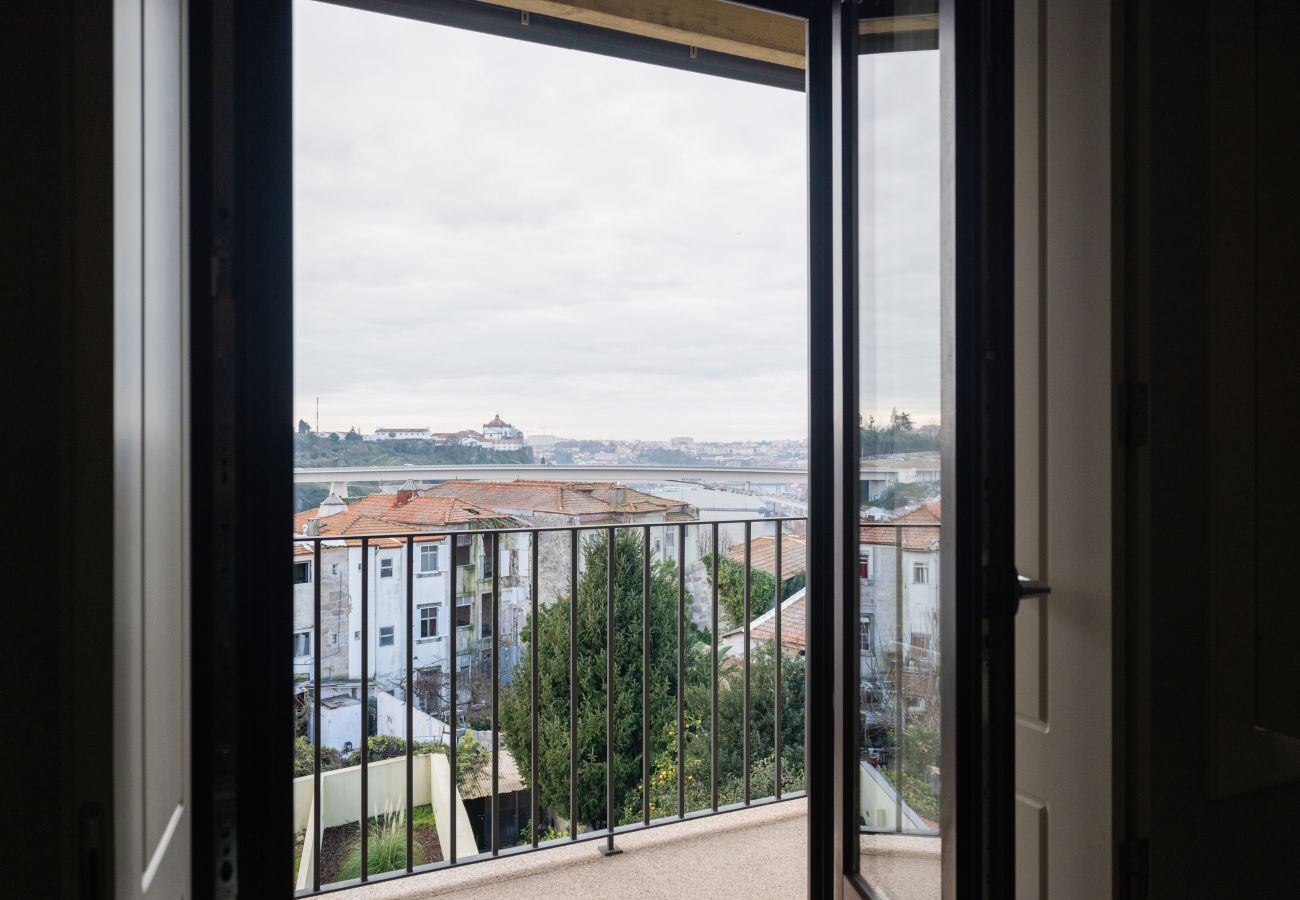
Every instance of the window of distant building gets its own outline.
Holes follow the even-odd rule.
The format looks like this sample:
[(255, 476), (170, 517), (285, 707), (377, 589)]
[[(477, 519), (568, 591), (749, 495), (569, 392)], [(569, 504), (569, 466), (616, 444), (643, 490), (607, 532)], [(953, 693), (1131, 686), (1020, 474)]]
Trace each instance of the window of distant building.
[(294, 584), (306, 584), (311, 582), (311, 564), (308, 562), (300, 562), (294, 564)]
[(913, 564), (913, 584), (929, 584), (929, 564), (921, 562), (917, 562)]
[(923, 654), (928, 652), (930, 648), (930, 635), (926, 633), (911, 632), (911, 645), (914, 651), (918, 651)]
[(380, 577), (392, 577), (394, 569), (392, 558), (384, 558), (379, 560)]
[(392, 646), (394, 643), (394, 626), (381, 626), (379, 630), (379, 646)]
[(860, 556), (859, 565), (859, 572), (860, 578), (865, 580), (870, 578), (870, 556)]
[(439, 549), (437, 545), (424, 545), (420, 547), (420, 572), (425, 574), (437, 572), (438, 567), (438, 551)]
[(471, 539), (467, 537), (455, 537), (455, 545), (454, 564), (456, 567), (469, 565), (471, 560), (471, 548), (470, 543)]
[(481, 597), (481, 637), (489, 637), (492, 633), (492, 622), (493, 618), (492, 607), (492, 593), (484, 593)]
[(458, 602), (455, 615), (456, 623), (456, 627), (470, 626), (472, 619), (472, 605), (468, 603), (462, 604)]
[(304, 631), (295, 633), (293, 637), (294, 643), (294, 657), (300, 657), (310, 656), (311, 652), (311, 639), (310, 632)]
[(860, 617), (859, 630), (860, 653), (872, 653), (872, 615), (864, 615)]
[(437, 637), (437, 624), (440, 607), (436, 605), (424, 605), (419, 608), (419, 637), (423, 639)]

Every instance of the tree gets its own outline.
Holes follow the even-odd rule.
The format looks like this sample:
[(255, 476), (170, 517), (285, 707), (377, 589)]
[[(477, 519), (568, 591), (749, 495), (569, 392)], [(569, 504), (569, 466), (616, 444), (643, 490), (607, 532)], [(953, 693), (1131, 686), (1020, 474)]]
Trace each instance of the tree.
[[(750, 767), (752, 799), (774, 795), (775, 755), (775, 653), (770, 642), (751, 647), (750, 676)], [(720, 663), (718, 765), (719, 804), (743, 801), (744, 752), (743, 729), (743, 660), (732, 654)], [(687, 811), (711, 806), (710, 688), (706, 677), (689, 684), (685, 701), (683, 754), (684, 798)], [(802, 656), (785, 650), (782, 657), (782, 782), (784, 791), (800, 790), (804, 785), (804, 666)], [(677, 780), (676, 719), (670, 720), (651, 765), (650, 812), (652, 819), (677, 812), (676, 785)], [(636, 821), (640, 816), (640, 787), (639, 783), (623, 807), (623, 821)]]
[(297, 427), (298, 434), (307, 434), (311, 433), (310, 425), (305, 420), (300, 418)]
[(890, 430), (897, 432), (910, 432), (914, 428), (909, 414), (895, 408), (891, 410), (890, 425)]
[[(744, 564), (724, 555), (718, 558), (718, 589), (720, 614), (731, 627), (740, 628), (744, 623)], [(775, 591), (775, 575), (751, 566), (750, 603), (750, 620), (772, 608)], [(714, 554), (710, 553), (703, 560), (711, 577)]]
[(346, 441), (361, 441), (362, 437), (354, 425), (352, 426), (343, 439)]
[[(532, 782), (530, 751), (531, 654), (538, 653), (538, 771), (536, 775), (540, 805), (569, 819), (569, 629), (571, 597), (563, 597), (540, 612), (537, 623), (528, 622), (529, 642), (501, 699), (500, 721), (506, 744), (525, 779)], [(606, 821), (606, 598), (608, 543), (603, 531), (583, 544), (583, 567), (577, 588), (577, 820), (601, 827)], [(614, 601), (615, 681), (614, 724), (614, 810), (619, 810), (640, 781), (642, 732), (641, 702), (642, 646), (642, 547), (639, 533), (625, 529), (616, 532)], [(669, 721), (675, 717), (677, 682), (676, 628), (677, 600), (675, 570), (671, 561), (660, 560), (652, 564), (650, 582), (649, 735), (659, 736), (650, 749), (655, 753)], [(692, 623), (687, 623), (688, 682), (707, 676), (706, 636)]]

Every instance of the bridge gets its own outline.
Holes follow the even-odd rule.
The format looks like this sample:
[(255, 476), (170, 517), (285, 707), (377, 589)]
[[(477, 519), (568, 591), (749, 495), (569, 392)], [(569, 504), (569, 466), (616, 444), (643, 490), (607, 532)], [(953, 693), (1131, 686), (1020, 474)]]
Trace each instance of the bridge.
[[(638, 465), (612, 464), (599, 465), (470, 464), (466, 465), (413, 465), (373, 467), (294, 468), (294, 483), (326, 483), (346, 486), (348, 482), (380, 482), (467, 480), (509, 481), (514, 480), (613, 481), (625, 483), (684, 482), (711, 485), (730, 483), (751, 486), (801, 483), (807, 480), (807, 468)], [(877, 496), (891, 484), (914, 481), (935, 482), (939, 480), (938, 459), (928, 458), (890, 460), (894, 465), (881, 465), (882, 460), (863, 460), (860, 469), (862, 499)]]
[(402, 466), (294, 468), (294, 483), (398, 482), (403, 481), (488, 480), (495, 481), (527, 480), (648, 482), (673, 481), (706, 483), (733, 482), (756, 484), (784, 484), (804, 482), (807, 478), (807, 468), (634, 465), (598, 465), (469, 464), (465, 465), (406, 465)]

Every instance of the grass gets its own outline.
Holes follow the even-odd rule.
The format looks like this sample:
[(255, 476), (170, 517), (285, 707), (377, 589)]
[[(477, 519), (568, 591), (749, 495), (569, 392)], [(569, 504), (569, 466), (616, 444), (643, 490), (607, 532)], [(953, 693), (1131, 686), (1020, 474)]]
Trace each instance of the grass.
[[(405, 820), (404, 813), (400, 810), (390, 811), (369, 820), (368, 863), (368, 875), (375, 875), (402, 869), (406, 867), (406, 841)], [(361, 849), (359, 839), (349, 851), (332, 880), (345, 880), (359, 878), (361, 869)], [(435, 829), (435, 817), (431, 804), (413, 808), (412, 817), (412, 830)], [(417, 841), (414, 845), (414, 856), (413, 865), (420, 865), (426, 862), (422, 845)]]

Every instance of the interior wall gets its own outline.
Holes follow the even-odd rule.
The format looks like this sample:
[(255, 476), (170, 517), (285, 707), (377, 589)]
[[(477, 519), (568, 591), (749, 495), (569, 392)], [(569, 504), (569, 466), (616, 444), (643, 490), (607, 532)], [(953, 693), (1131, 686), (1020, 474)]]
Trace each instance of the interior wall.
[(112, 580), (111, 498), (112, 486), (111, 360), (112, 306), (111, 4), (105, 0), (21, 0), (0, 5), (0, 107), (5, 113), (5, 139), (0, 144), (4, 175), (0, 182), (0, 296), (3, 300), (4, 433), (9, 471), (5, 480), (3, 525), (5, 622), (2, 667), (8, 683), (7, 758), (19, 768), (0, 781), (3, 804), (4, 895), (72, 897), (111, 878), (112, 752), (111, 640)]
[(1272, 0), (1224, 4), (1152, 1), (1128, 7), (1120, 38), (1124, 44), (1124, 314), (1128, 377), (1146, 388), (1150, 410), (1132, 409), (1125, 469), (1130, 495), (1124, 510), (1127, 597), (1124, 666), (1124, 829), (1129, 840), (1123, 896), (1282, 896), (1295, 892), (1295, 849), (1300, 846), (1300, 744), (1295, 693), (1300, 646), (1294, 585), (1284, 560), (1296, 530), (1297, 483), (1288, 465), (1294, 456), (1298, 404), (1296, 270), (1297, 141), (1294, 96), (1300, 64), (1287, 39), (1300, 25), (1300, 5)]

